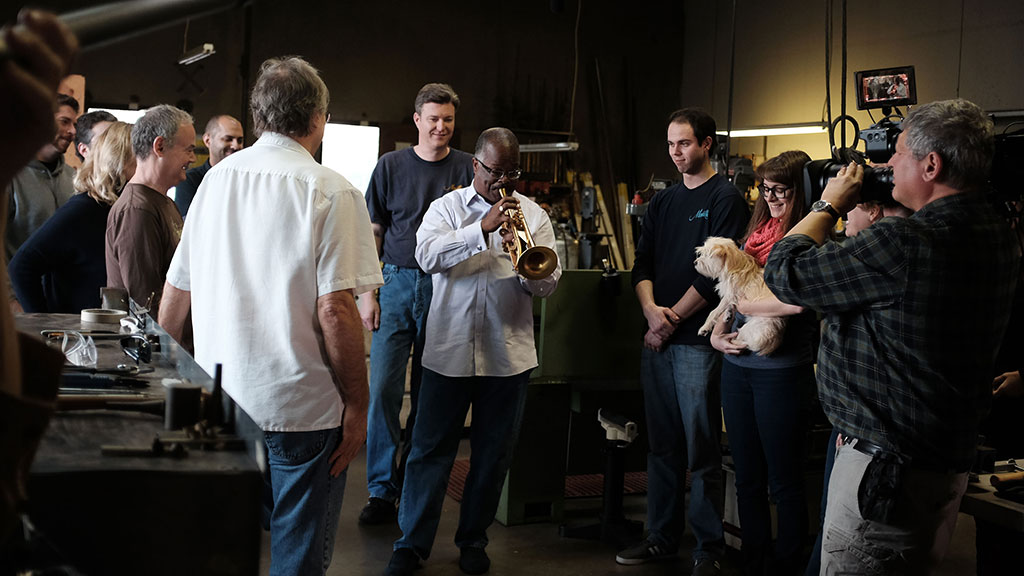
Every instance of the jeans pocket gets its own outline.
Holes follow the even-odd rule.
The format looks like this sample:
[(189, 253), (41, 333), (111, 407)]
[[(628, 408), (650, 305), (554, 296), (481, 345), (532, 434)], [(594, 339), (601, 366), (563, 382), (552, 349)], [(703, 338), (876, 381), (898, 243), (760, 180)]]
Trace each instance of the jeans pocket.
[(270, 457), (278, 463), (295, 464), (301, 464), (311, 460), (323, 452), (325, 445), (332, 430), (319, 430), (307, 432), (264, 432), (265, 441)]
[(384, 285), (388, 285), (391, 281), (397, 271), (397, 267), (392, 264), (384, 264), (382, 268), (382, 272), (383, 280)]

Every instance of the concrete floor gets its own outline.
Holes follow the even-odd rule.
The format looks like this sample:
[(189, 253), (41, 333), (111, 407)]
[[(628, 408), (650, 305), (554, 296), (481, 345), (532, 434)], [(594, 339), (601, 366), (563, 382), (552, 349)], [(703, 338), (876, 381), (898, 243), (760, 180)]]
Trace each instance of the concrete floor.
[[(514, 575), (543, 576), (602, 575), (652, 576), (689, 574), (691, 569), (688, 551), (694, 542), (688, 533), (678, 560), (631, 567), (617, 565), (614, 560), (615, 550), (598, 542), (561, 538), (556, 524), (534, 524), (506, 527), (495, 521), (488, 533), (490, 541), (487, 551), (492, 561), (491, 574), (495, 576)], [(374, 576), (382, 573), (391, 554), (393, 542), (401, 535), (397, 526), (360, 527), (356, 520), (367, 499), (365, 472), (365, 452), (361, 452), (350, 467), (337, 537), (333, 563), (328, 576)], [(458, 521), (459, 503), (447, 496), (432, 556), (417, 573), (418, 576), (454, 576), (462, 574), (458, 567), (458, 551), (452, 542)], [(944, 576), (969, 576), (975, 574), (974, 522), (972, 517), (960, 514), (950, 551), (937, 575)], [(597, 516), (601, 506), (600, 499), (587, 498), (566, 501), (566, 520), (573, 524), (586, 523)], [(646, 511), (646, 496), (638, 495), (625, 498), (626, 516), (643, 521)], [(264, 532), (260, 574), (267, 575), (269, 566), (269, 535)], [(738, 574), (736, 553), (731, 553), (723, 564), (723, 575)]]
[[(516, 575), (539, 576), (609, 575), (654, 576), (691, 574), (690, 552), (694, 543), (692, 536), (687, 532), (677, 560), (638, 566), (620, 566), (615, 563), (615, 549), (599, 542), (562, 538), (557, 524), (532, 524), (508, 527), (495, 522), (488, 531), (490, 541), (487, 551), (492, 561), (490, 574), (494, 576)], [(350, 465), (333, 560), (327, 576), (374, 576), (382, 574), (391, 555), (393, 542), (402, 535), (397, 526), (359, 527), (357, 518), (367, 499), (365, 448)], [(458, 567), (458, 551), (453, 542), (458, 520), (459, 503), (446, 496), (441, 520), (431, 557), (416, 576), (455, 576), (463, 574)], [(971, 576), (975, 575), (975, 525), (972, 517), (961, 514), (946, 558), (936, 576)], [(566, 522), (572, 525), (588, 524), (596, 519), (602, 505), (599, 498), (567, 499), (565, 507)], [(646, 514), (646, 495), (626, 496), (624, 503), (627, 518), (643, 521)], [(723, 575), (739, 574), (738, 552), (731, 551), (723, 563)], [(269, 573), (269, 534), (263, 533), (260, 575)], [(469, 458), (468, 441), (463, 440), (459, 458)], [(405, 421), (408, 410), (407, 393), (400, 420)], [(365, 346), (369, 352), (371, 334), (365, 332)], [(467, 427), (471, 422), (471, 414), (467, 419)]]

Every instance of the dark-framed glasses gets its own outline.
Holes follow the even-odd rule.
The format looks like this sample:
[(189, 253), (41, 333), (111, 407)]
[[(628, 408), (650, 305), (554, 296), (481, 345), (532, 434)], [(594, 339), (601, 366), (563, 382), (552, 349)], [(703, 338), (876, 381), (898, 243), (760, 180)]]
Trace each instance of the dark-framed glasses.
[(493, 169), (484, 164), (479, 158), (475, 158), (480, 165), (493, 177), (498, 181), (504, 177), (510, 180), (516, 180), (522, 175), (522, 170), (518, 168), (506, 171)]
[(791, 186), (778, 186), (770, 187), (763, 184), (758, 185), (758, 189), (764, 197), (772, 196), (779, 199), (785, 199), (792, 193), (793, 189)]

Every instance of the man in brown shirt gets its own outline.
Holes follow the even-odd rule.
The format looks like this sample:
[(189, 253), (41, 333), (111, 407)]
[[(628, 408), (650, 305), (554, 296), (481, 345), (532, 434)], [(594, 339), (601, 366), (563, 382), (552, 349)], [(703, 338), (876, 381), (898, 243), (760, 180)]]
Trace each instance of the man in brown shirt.
[(183, 221), (174, 203), (166, 194), (169, 189), (182, 180), (189, 165), (195, 161), (195, 132), (190, 115), (170, 105), (159, 105), (151, 108), (132, 128), (132, 142), (137, 161), (136, 172), (108, 214), (105, 244), (107, 283), (109, 287), (123, 288), (141, 306), (151, 301), (151, 317), (156, 318), (166, 273), (181, 236)]

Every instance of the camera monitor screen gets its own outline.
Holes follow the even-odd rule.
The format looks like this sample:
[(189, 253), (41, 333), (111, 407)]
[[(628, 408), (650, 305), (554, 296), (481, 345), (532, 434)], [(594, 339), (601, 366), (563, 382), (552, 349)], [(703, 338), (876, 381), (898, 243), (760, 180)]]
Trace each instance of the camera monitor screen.
[(917, 104), (914, 66), (904, 66), (904, 67), (859, 71), (855, 73), (858, 109), (863, 110)]

